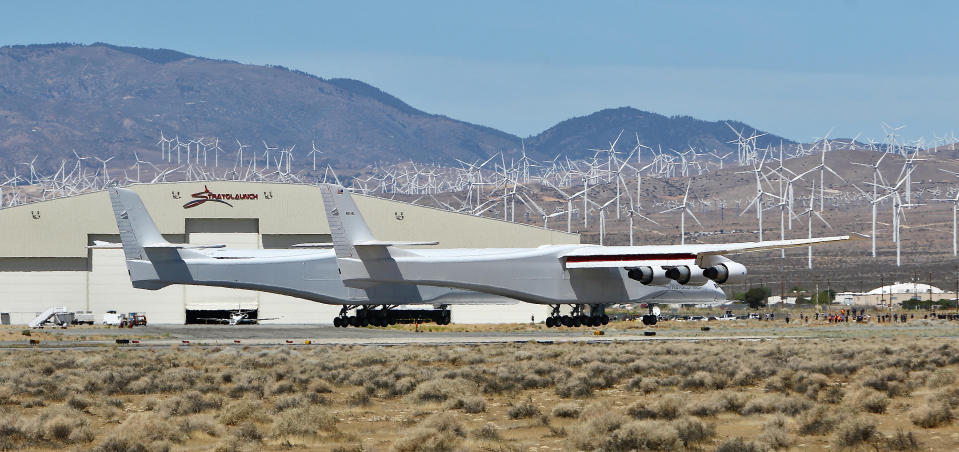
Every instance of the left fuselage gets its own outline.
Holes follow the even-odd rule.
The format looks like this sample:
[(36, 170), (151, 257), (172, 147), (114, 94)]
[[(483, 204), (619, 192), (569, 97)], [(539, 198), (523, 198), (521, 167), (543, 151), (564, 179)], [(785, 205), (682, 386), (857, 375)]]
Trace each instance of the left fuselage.
[(357, 250), (361, 258), (339, 258), (338, 262), (343, 271), (344, 283), (349, 286), (361, 286), (373, 282), (386, 282), (449, 287), (500, 295), (536, 304), (604, 304), (646, 302), (667, 303), (698, 303), (725, 300), (724, 292), (712, 281), (702, 285), (682, 285), (674, 282), (663, 286), (648, 286), (629, 278), (625, 268), (563, 268), (562, 255), (584, 245), (548, 245), (537, 248), (499, 249), (456, 249), (394, 250), (390, 255), (382, 254), (383, 249)]

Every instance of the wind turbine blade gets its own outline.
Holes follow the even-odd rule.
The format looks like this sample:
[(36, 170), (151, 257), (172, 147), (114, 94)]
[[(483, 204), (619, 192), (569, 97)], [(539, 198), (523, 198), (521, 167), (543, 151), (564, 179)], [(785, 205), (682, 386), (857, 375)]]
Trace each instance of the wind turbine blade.
[(689, 208), (685, 208), (686, 212), (696, 221), (696, 223), (702, 226), (702, 224)]

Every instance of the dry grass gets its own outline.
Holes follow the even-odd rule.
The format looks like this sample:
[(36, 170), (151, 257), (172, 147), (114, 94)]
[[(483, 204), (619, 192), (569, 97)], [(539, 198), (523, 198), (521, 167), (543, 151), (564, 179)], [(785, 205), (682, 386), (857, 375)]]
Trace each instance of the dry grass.
[(0, 352), (0, 449), (165, 450), (383, 450), (412, 451), (469, 450), (526, 450), (544, 447), (562, 450), (735, 450), (812, 449), (959, 450), (959, 427), (952, 420), (959, 403), (959, 390), (954, 390), (959, 363), (956, 339), (865, 339), (779, 340), (751, 342), (673, 342), (585, 344), (508, 344), (465, 346), (350, 347), (346, 346), (74, 349), (66, 351), (21, 350)]

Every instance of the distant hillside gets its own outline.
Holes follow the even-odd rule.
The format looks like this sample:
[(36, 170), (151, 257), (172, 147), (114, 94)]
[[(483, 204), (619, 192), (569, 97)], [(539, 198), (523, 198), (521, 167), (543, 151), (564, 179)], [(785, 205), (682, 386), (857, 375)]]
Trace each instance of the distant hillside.
[[(264, 140), (272, 146), (288, 147), (296, 144), (299, 158), (294, 164), (306, 164), (305, 154), (313, 140), (337, 168), (357, 168), (372, 162), (418, 161), (452, 164), (456, 159), (477, 160), (502, 151), (516, 157), (520, 147), (520, 138), (498, 130), (420, 111), (395, 97), (361, 81), (346, 79), (326, 79), (276, 66), (257, 66), (192, 56), (175, 50), (134, 48), (98, 43), (90, 45), (58, 44), (0, 47), (0, 169), (8, 169), (37, 155), (40, 167), (54, 168), (74, 150), (83, 155), (118, 156), (114, 163), (133, 163), (133, 150), (150, 160), (157, 161), (159, 132), (184, 138), (220, 136), (223, 150), (234, 151), (236, 137), (262, 155)], [(630, 108), (618, 108), (564, 121), (527, 141), (531, 156), (543, 160), (564, 152), (572, 158), (591, 156), (590, 148), (602, 148), (622, 130), (626, 130), (620, 150), (630, 150), (637, 132), (644, 145), (681, 150), (690, 145), (703, 149), (732, 150), (735, 134), (722, 122), (707, 122), (688, 117), (667, 117)], [(778, 144), (782, 138), (770, 134), (760, 138), (760, 145)], [(732, 120), (730, 124), (750, 135), (752, 127)]]
[(275, 146), (308, 145), (313, 140), (336, 162), (345, 166), (381, 161), (394, 162), (404, 160), (452, 162), (454, 158), (476, 159), (501, 151), (516, 151), (521, 140), (507, 133), (420, 111), (381, 90), (356, 80), (335, 79), (327, 80), (285, 68), (247, 65), (229, 61), (200, 58), (171, 50), (122, 47), (98, 43), (89, 46), (64, 44), (0, 47), (0, 167), (27, 160), (37, 153), (42, 161), (69, 155), (72, 148), (83, 154), (117, 155), (129, 159), (132, 150), (153, 151), (160, 130), (183, 137), (216, 136), (230, 140), (236, 137), (262, 151), (262, 139)]
[[(623, 136), (616, 149), (629, 152), (636, 143), (637, 133), (641, 143), (647, 146), (683, 151), (692, 146), (698, 150), (716, 151), (721, 154), (736, 150), (736, 143), (729, 143), (737, 138), (730, 125), (745, 136), (755, 133), (764, 133), (738, 121), (705, 121), (686, 116), (669, 117), (628, 107), (612, 109), (606, 109), (589, 115), (566, 120), (531, 138), (526, 143), (527, 148), (552, 157), (562, 152), (573, 158), (581, 158), (593, 156), (590, 148), (608, 148), (608, 143), (624, 130)], [(786, 144), (791, 145), (793, 141), (767, 133), (758, 139), (759, 146)]]

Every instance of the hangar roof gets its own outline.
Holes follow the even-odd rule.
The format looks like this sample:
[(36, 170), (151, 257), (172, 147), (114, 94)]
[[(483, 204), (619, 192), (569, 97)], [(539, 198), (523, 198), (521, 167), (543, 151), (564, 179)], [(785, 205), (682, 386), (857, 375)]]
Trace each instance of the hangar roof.
[[(186, 234), (188, 219), (255, 219), (259, 234), (330, 234), (319, 188), (311, 185), (228, 181), (184, 182), (136, 185), (128, 187), (139, 194), (163, 234)], [(527, 247), (549, 244), (579, 243), (579, 235), (452, 212), (374, 197), (355, 195), (356, 202), (377, 238), (384, 240), (440, 241), (439, 248), (470, 247)], [(107, 235), (118, 234), (107, 192), (101, 191), (13, 207), (0, 210), (0, 257), (87, 257), (90, 235)]]

